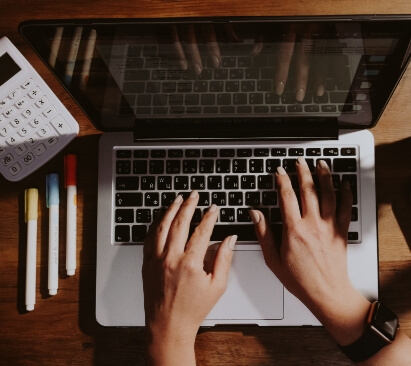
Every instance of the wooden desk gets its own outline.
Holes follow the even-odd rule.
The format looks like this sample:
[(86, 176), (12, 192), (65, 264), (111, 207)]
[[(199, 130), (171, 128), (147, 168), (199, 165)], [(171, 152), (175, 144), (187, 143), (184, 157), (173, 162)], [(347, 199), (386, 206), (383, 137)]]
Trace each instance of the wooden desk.
[[(17, 27), (22, 20), (32, 19), (88, 17), (145, 17), (243, 15), (315, 15), (354, 13), (411, 13), (411, 2), (405, 0), (377, 1), (373, 0), (259, 1), (173, 1), (159, 0), (119, 1), (99, 0), (41, 1), (1, 0), (0, 5), (0, 36), (6, 35), (15, 43), (57, 94), (81, 125), (81, 134), (69, 147), (36, 173), (22, 182), (12, 183), (0, 179), (0, 365), (140, 365), (144, 363), (144, 328), (114, 329), (100, 327), (95, 320), (95, 304), (97, 150), (99, 133), (18, 34)], [(402, 327), (411, 337), (411, 205), (409, 200), (411, 187), (411, 164), (408, 160), (411, 155), (411, 72), (409, 69), (377, 126), (373, 131), (376, 142), (376, 175), (378, 210), (381, 299), (399, 315)], [(227, 328), (202, 331), (197, 338), (196, 348), (198, 365), (351, 365), (322, 328)], [(62, 274), (58, 295), (49, 298), (47, 288), (47, 213), (44, 200), (45, 175), (53, 170), (62, 173), (62, 156), (68, 152), (75, 152), (79, 155), (78, 205), (78, 269), (74, 277), (67, 278)], [(38, 275), (37, 303), (34, 313), (24, 313), (25, 233), (23, 195), (24, 189), (31, 186), (40, 187), (41, 213), (39, 218)], [(65, 273), (64, 259), (66, 254), (61, 250), (60, 273)], [(61, 238), (64, 243), (65, 225), (62, 214)]]

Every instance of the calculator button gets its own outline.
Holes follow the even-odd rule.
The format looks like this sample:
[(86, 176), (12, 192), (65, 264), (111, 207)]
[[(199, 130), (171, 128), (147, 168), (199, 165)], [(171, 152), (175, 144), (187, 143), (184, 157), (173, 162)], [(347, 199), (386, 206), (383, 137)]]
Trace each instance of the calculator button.
[(35, 159), (34, 155), (31, 153), (29, 153), (23, 157), (22, 160), (24, 164), (28, 165), (32, 163)]
[(22, 108), (26, 105), (28, 104), (27, 99), (25, 97), (21, 98), (19, 101), (18, 100), (15, 104), (16, 107), (20, 109), (21, 108)]
[(9, 145), (15, 145), (19, 142), (20, 138), (19, 139), (18, 135), (12, 135), (14, 136), (10, 136), (6, 141)]
[(37, 128), (39, 126), (43, 123), (43, 118), (42, 120), (41, 116), (38, 116), (34, 118), (30, 123), (30, 124), (33, 128)]
[(22, 83), (22, 88), (27, 89), (31, 87), (33, 83), (33, 81), (34, 80), (31, 79), (27, 80), (23, 85)]
[(7, 150), (7, 148), (3, 146), (0, 146), (0, 156), (2, 156)]
[(54, 116), (56, 112), (56, 109), (52, 106), (47, 108), (43, 111), (43, 115), (48, 118), (50, 118)]
[(32, 107), (28, 107), (22, 114), (25, 118), (29, 118), (33, 116), (34, 114), (35, 116), (35, 112), (33, 108)]
[(46, 141), (47, 146), (51, 147), (51, 146), (55, 145), (58, 141), (57, 137), (53, 136), (51, 137), (49, 137)]
[(39, 156), (43, 154), (46, 150), (46, 148), (44, 144), (39, 144), (39, 145), (35, 147), (33, 151), (35, 155)]
[(36, 87), (28, 93), (29, 97), (33, 99), (38, 97), (42, 94), (41, 90), (37, 87)]
[(51, 123), (55, 129), (60, 133), (58, 134), (66, 134), (70, 132), (71, 130), (71, 128), (60, 114), (58, 116), (54, 118), (51, 122)]
[(32, 136), (26, 140), (26, 142), (30, 147), (34, 145), (38, 142), (38, 138), (34, 135)]
[(27, 150), (27, 148), (25, 144), (20, 144), (13, 150), (17, 153), (16, 154), (20, 156), (21, 155)]
[(30, 131), (31, 131), (30, 127), (26, 126), (25, 126), (18, 131), (19, 135), (23, 137), (27, 136)]
[(8, 125), (6, 125), (0, 128), (0, 136), (6, 137), (11, 131), (11, 127), (8, 123)]
[(15, 128), (16, 128), (23, 124), (22, 121), (22, 120), (21, 116), (17, 116), (19, 117), (16, 117), (12, 120), (11, 120), (10, 124)]
[(0, 101), (0, 109), (4, 107), (9, 103), (9, 99), (6, 98)]
[(38, 100), (35, 103), (38, 108), (42, 108), (46, 106), (48, 104), (48, 100), (47, 97), (44, 96), (42, 97)]
[(7, 96), (11, 99), (13, 99), (20, 95), (20, 93), (21, 93), (19, 88), (18, 88)]
[(3, 165), (6, 166), (13, 162), (14, 160), (14, 158), (12, 154), (9, 153), (7, 154), (0, 160)]
[(39, 129), (37, 133), (38, 135), (38, 136), (42, 137), (47, 136), (50, 132), (50, 127), (47, 125), (45, 125)]
[(5, 117), (9, 118), (14, 115), (14, 114), (16, 111), (17, 110), (13, 107), (9, 107), (9, 108), (5, 110), (3, 114), (4, 114)]
[(11, 168), (10, 166), (9, 171), (11, 175), (15, 175), (19, 173), (22, 169), (19, 163), (14, 164)]

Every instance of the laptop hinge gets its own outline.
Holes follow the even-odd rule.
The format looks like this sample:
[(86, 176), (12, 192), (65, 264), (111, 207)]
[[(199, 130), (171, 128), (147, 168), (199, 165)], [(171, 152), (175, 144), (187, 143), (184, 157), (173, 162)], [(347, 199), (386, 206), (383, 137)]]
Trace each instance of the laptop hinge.
[(337, 118), (290, 118), (266, 119), (248, 118), (240, 119), (212, 118), (214, 119), (178, 120), (164, 120), (166, 119), (140, 120), (136, 121), (136, 128), (134, 131), (134, 138), (136, 142), (141, 141), (200, 140), (204, 141), (209, 140), (326, 140), (338, 139), (338, 125)]

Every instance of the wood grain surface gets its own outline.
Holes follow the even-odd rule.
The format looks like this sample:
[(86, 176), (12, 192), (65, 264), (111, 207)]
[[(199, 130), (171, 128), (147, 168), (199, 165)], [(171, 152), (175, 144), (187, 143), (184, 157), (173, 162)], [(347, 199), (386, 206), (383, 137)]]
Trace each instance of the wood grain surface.
[[(228, 0), (212, 1), (168, 0), (100, 1), (0, 0), (0, 35), (9, 37), (34, 66), (82, 126), (80, 135), (72, 144), (29, 178), (17, 183), (11, 183), (0, 177), (0, 365), (144, 365), (144, 328), (113, 329), (99, 326), (95, 319), (95, 291), (97, 184), (97, 147), (100, 134), (29, 47), (18, 33), (18, 23), (30, 19), (66, 18), (157, 17), (255, 15), (402, 14), (411, 14), (411, 2), (407, 0), (375, 1), (288, 0), (232, 1)], [(372, 131), (376, 141), (376, 176), (381, 298), (399, 316), (402, 329), (411, 336), (411, 143), (411, 73), (408, 69), (378, 124)], [(225, 327), (211, 330), (201, 330), (196, 341), (197, 365), (285, 365), (351, 365), (322, 328), (258, 327)], [(44, 187), (45, 175), (52, 171), (63, 173), (63, 154), (74, 151), (79, 157), (78, 200), (78, 269), (74, 277), (61, 276), (57, 296), (49, 297), (47, 289), (47, 234), (48, 222)], [(41, 196), (39, 224), (37, 303), (34, 312), (24, 312), (24, 287), (26, 231), (23, 198), (24, 189), (32, 186), (39, 187)], [(65, 273), (64, 261), (65, 253), (60, 251), (60, 273)], [(61, 238), (63, 243), (65, 230), (64, 215), (61, 215)], [(60, 209), (65, 212), (64, 201)]]

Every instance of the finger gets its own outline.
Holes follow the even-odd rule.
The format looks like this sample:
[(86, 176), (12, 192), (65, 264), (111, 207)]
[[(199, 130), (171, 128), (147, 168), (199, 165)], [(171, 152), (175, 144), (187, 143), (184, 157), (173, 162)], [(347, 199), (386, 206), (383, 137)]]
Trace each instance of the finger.
[(221, 64), (221, 55), (214, 26), (212, 25), (207, 24), (202, 27), (202, 34), (204, 39), (206, 43), (206, 47), (208, 56), (211, 61), (214, 68), (219, 68)]
[(295, 65), (296, 72), (296, 76), (295, 81), (296, 79), (295, 90), (295, 97), (297, 102), (301, 102), (304, 100), (306, 92), (308, 80), (309, 75), (310, 63), (308, 55), (305, 51), (303, 42), (298, 42), (295, 47), (296, 57), (296, 67)]
[(297, 221), (301, 219), (301, 216), (298, 202), (289, 177), (283, 167), (278, 167), (276, 175), (276, 183), (279, 195), (279, 203), (281, 211), (283, 221), (283, 225), (290, 224)]
[(220, 288), (225, 289), (226, 287), (229, 272), (233, 255), (233, 250), (235, 246), (237, 239), (237, 235), (233, 235), (225, 238), (219, 247), (214, 261), (214, 265), (212, 273), (213, 281), (217, 281)]
[(289, 32), (281, 42), (278, 53), (277, 62), (277, 66), (274, 79), (275, 85), (276, 94), (281, 95), (283, 94), (288, 77), (291, 60), (294, 52), (295, 41), (296, 35), (294, 32)]
[(171, 34), (172, 42), (177, 59), (181, 69), (183, 70), (187, 70), (188, 68), (188, 63), (186, 59), (182, 44), (181, 44), (177, 28), (174, 24), (171, 29)]
[(182, 204), (174, 218), (171, 223), (166, 242), (164, 250), (170, 252), (183, 253), (186, 246), (190, 228), (190, 224), (196, 207), (198, 202), (199, 196), (197, 191), (192, 191), (190, 195)]
[(316, 96), (320, 97), (324, 95), (326, 88), (326, 81), (328, 70), (328, 65), (329, 55), (312, 55), (311, 58), (311, 63), (314, 67), (313, 72), (313, 83), (314, 87), (315, 95)]
[(332, 179), (330, 170), (327, 163), (323, 160), (320, 160), (317, 166), (317, 171), (320, 189), (320, 203), (321, 215), (324, 220), (331, 221), (335, 221), (336, 213), (336, 196)]
[(315, 187), (310, 170), (304, 158), (300, 157), (297, 161), (296, 165), (299, 182), (301, 203), (302, 217), (312, 214), (319, 215), (320, 213), (318, 196)]
[(185, 251), (187, 255), (191, 253), (197, 258), (203, 262), (205, 255), (210, 243), (210, 239), (218, 216), (218, 208), (214, 203), (205, 214), (199, 225), (198, 225), (193, 233), (190, 238)]
[(340, 230), (340, 234), (347, 238), (348, 231), (351, 219), (351, 214), (353, 199), (353, 197), (349, 182), (343, 181), (341, 186), (340, 195), (340, 203), (338, 212), (337, 217), (337, 224)]
[(164, 211), (163, 213), (156, 215), (156, 216), (153, 221), (149, 227), (149, 228), (144, 241), (143, 252), (143, 262), (144, 262), (150, 259), (153, 253), (155, 245), (155, 241), (157, 228), (164, 216)]
[(182, 31), (181, 37), (186, 41), (186, 52), (190, 60), (191, 65), (196, 75), (200, 75), (203, 67), (201, 58), (196, 38), (194, 25), (190, 24), (181, 27)]
[(167, 240), (170, 228), (173, 221), (183, 201), (182, 195), (178, 195), (170, 206), (165, 213), (152, 223), (150, 227), (147, 235), (145, 241), (145, 247), (147, 254), (161, 256), (164, 250)]
[(254, 224), (255, 232), (263, 252), (264, 258), (266, 263), (268, 267), (274, 271), (274, 268), (278, 268), (281, 262), (279, 246), (276, 242), (274, 236), (270, 227), (266, 220), (265, 216), (261, 212), (257, 210), (250, 210), (249, 214)]

